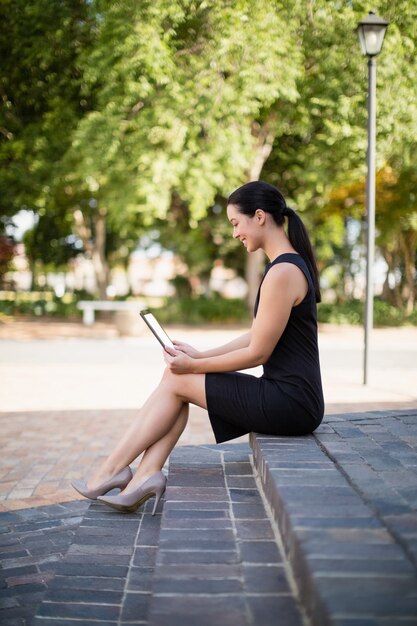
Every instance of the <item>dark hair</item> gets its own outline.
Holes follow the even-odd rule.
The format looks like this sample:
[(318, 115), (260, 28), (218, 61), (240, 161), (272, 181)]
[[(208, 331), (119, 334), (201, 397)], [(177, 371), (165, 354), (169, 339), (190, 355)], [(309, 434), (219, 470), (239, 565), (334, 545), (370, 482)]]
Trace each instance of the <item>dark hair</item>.
[(293, 209), (287, 207), (286, 202), (282, 194), (277, 188), (270, 184), (262, 181), (255, 181), (246, 184), (235, 190), (228, 198), (228, 204), (232, 204), (237, 206), (240, 213), (253, 217), (257, 209), (261, 209), (271, 214), (275, 222), (279, 226), (283, 226), (286, 216), (288, 220), (288, 235), (290, 242), (293, 247), (305, 261), (311, 270), (314, 287), (315, 291), (316, 301), (320, 302), (321, 298), (317, 265), (307, 231), (301, 219)]

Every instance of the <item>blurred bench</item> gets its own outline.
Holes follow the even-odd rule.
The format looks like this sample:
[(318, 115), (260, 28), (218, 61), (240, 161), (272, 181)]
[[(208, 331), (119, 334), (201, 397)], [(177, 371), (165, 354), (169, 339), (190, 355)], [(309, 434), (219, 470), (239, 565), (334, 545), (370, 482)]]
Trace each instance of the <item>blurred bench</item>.
[(83, 323), (88, 326), (92, 325), (95, 320), (95, 311), (118, 312), (130, 312), (139, 315), (139, 311), (144, 307), (144, 302), (138, 300), (134, 301), (80, 301), (77, 306), (83, 313)]

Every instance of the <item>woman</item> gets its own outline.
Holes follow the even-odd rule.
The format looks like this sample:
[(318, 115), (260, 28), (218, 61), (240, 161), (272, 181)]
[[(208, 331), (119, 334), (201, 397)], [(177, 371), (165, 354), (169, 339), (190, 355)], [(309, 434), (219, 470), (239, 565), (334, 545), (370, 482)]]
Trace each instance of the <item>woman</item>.
[[(189, 402), (207, 409), (217, 444), (253, 431), (273, 435), (304, 435), (312, 432), (321, 422), (324, 409), (317, 341), (316, 302), (320, 301), (318, 274), (309, 238), (301, 219), (287, 206), (281, 192), (271, 185), (260, 181), (246, 184), (232, 193), (228, 200), (227, 214), (233, 228), (233, 236), (241, 241), (249, 253), (262, 248), (269, 259), (258, 291), (251, 330), (233, 341), (216, 349), (200, 352), (182, 342), (174, 342), (175, 350), (168, 349), (164, 354), (167, 366), (160, 383), (141, 409), (137, 420), (130, 428), (107, 459), (86, 484), (82, 481), (74, 481), (73, 486), (84, 496), (98, 499), (119, 510), (133, 511), (150, 497), (156, 496), (153, 514), (165, 489), (166, 479), (161, 469), (187, 424)], [(262, 365), (264, 374), (260, 378), (236, 371)], [(128, 465), (143, 452), (143, 456), (134, 477)], [(104, 496), (114, 486), (123, 490), (116, 496)], [(283, 228), (287, 219), (288, 236)]]

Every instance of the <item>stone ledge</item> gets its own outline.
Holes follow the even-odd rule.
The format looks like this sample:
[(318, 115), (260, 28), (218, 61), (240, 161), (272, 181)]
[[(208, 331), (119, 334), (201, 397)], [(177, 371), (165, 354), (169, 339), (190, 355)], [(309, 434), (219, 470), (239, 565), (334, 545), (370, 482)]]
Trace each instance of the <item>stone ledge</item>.
[[(373, 624), (417, 624), (417, 576), (415, 561), (417, 518), (416, 506), (417, 486), (417, 413), (410, 417), (410, 411), (390, 412), (387, 416), (381, 413), (329, 416), (324, 423), (313, 435), (305, 437), (269, 437), (251, 433), (250, 442), (263, 491), (277, 523), (299, 592), (301, 602), (315, 626)], [(382, 470), (385, 461), (390, 472)]]

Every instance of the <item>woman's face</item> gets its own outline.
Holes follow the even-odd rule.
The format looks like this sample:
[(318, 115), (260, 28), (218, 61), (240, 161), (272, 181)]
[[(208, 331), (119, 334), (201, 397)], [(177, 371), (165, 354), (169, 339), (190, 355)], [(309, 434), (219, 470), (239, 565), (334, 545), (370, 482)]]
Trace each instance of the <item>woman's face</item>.
[(248, 252), (252, 252), (258, 249), (261, 245), (259, 237), (260, 236), (259, 221), (256, 214), (251, 217), (239, 212), (238, 207), (230, 203), (227, 207), (227, 212), (228, 218), (233, 227), (233, 237), (240, 240), (247, 250)]

